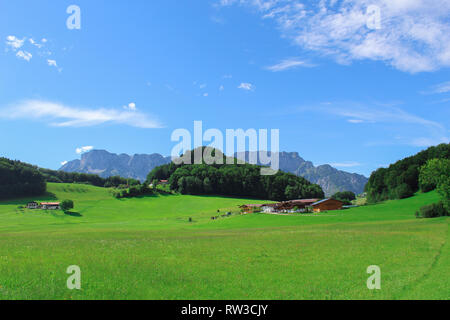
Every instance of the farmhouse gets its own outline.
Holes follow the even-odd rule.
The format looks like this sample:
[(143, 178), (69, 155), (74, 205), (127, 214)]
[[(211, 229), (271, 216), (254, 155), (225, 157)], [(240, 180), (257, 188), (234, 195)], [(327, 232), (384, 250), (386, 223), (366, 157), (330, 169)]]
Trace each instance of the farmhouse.
[(59, 202), (44, 202), (46, 203), (41, 203), (41, 206), (43, 210), (59, 210), (61, 207)]
[(167, 180), (160, 180), (159, 183), (161, 185), (168, 185), (169, 183), (169, 181)]
[(319, 200), (320, 199), (301, 199), (299, 200), (292, 200), (283, 202), (276, 204), (274, 209), (275, 212), (284, 213), (305, 212), (307, 207), (311, 206), (311, 205)]
[(262, 210), (263, 205), (261, 204), (246, 204), (248, 205), (244, 205), (240, 206), (241, 210), (245, 213), (253, 213)]
[(39, 204), (38, 203), (33, 201), (34, 202), (30, 202), (27, 204), (27, 208), (30, 209), (37, 209), (39, 208)]
[(319, 212), (335, 210), (341, 210), (343, 207), (343, 202), (333, 199), (325, 199), (320, 201), (316, 202), (311, 205), (313, 209), (314, 212)]
[(293, 200), (276, 203), (266, 204), (250, 204), (244, 205), (240, 207), (245, 213), (251, 213), (259, 211), (266, 213), (286, 213), (305, 212), (312, 204), (317, 202), (320, 199), (302, 199), (298, 200)]

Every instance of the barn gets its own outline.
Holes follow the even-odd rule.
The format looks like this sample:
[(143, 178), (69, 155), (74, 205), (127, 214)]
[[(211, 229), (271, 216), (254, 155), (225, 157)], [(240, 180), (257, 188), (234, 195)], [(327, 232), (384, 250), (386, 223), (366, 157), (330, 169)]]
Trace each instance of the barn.
[(43, 210), (59, 210), (61, 207), (59, 202), (45, 202), (40, 204)]
[(301, 199), (299, 200), (293, 200), (281, 202), (274, 205), (274, 211), (272, 212), (285, 213), (289, 213), (302, 212), (306, 211), (306, 208), (310, 206), (314, 203), (318, 201), (320, 199)]
[(311, 205), (312, 207), (314, 212), (319, 212), (337, 210), (341, 210), (343, 207), (343, 202), (333, 199), (325, 199), (320, 201), (316, 202)]

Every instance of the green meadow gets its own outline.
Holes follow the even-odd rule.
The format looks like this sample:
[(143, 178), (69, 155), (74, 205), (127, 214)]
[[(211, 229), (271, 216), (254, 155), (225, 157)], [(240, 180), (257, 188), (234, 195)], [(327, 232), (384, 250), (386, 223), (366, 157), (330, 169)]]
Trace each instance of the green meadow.
[[(415, 219), (414, 212), (423, 205), (439, 201), (437, 193), (418, 194), (412, 198), (345, 210), (311, 215), (278, 216), (261, 214), (239, 215), (238, 205), (262, 202), (253, 200), (221, 197), (165, 195), (115, 200), (108, 189), (72, 184), (48, 184), (48, 196), (38, 199), (24, 199), (0, 202), (0, 299), (268, 299), (450, 299), (450, 278), (448, 272), (450, 265), (449, 218)], [(56, 200), (73, 199), (76, 206), (70, 213), (22, 209), (29, 200)], [(81, 268), (82, 290), (68, 290), (66, 284), (67, 279), (66, 268), (74, 264)], [(370, 264), (381, 267), (381, 290), (369, 290), (365, 284), (369, 275), (365, 272)], [(222, 215), (229, 211), (234, 212), (232, 216), (211, 220), (212, 216)]]

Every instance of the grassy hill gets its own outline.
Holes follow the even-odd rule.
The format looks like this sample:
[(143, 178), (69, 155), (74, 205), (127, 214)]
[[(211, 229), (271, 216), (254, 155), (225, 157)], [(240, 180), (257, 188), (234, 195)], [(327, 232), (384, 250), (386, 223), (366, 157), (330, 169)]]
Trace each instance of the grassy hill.
[[(213, 221), (209, 218), (229, 211), (237, 212), (237, 205), (259, 202), (251, 200), (209, 196), (158, 196), (118, 200), (113, 198), (107, 189), (83, 185), (48, 184), (48, 195), (39, 200), (72, 199), (76, 204), (71, 216), (60, 212), (45, 212), (20, 209), (29, 199), (0, 202), (0, 299), (429, 299), (450, 299), (448, 269), (450, 265), (449, 224), (450, 218), (416, 219), (413, 214), (420, 206), (439, 201), (436, 192), (421, 194), (409, 199), (390, 201), (375, 205), (315, 215), (283, 216), (258, 214), (242, 216), (238, 215)], [(82, 271), (82, 291), (71, 291), (66, 288), (66, 268), (70, 265), (79, 265)], [(382, 291), (369, 291), (366, 286), (368, 265), (379, 265), (382, 271)], [(193, 223), (188, 222), (188, 217), (193, 217)]]

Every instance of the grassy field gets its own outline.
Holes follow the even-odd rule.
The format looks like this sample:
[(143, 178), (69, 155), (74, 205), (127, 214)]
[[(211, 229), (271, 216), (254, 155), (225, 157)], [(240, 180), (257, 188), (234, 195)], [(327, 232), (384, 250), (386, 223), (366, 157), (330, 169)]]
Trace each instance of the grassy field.
[[(259, 201), (218, 197), (178, 196), (171, 195), (117, 200), (105, 189), (81, 185), (49, 184), (49, 195), (39, 200), (72, 199), (75, 203), (74, 213), (32, 211), (20, 208), (28, 199), (0, 203), (0, 299), (450, 299), (450, 278), (448, 272), (450, 265), (449, 218), (427, 219), (415, 219), (414, 212), (422, 205), (439, 201), (436, 193), (420, 194), (413, 198), (335, 212), (307, 215), (283, 216), (256, 214), (243, 216), (237, 215), (212, 221), (210, 217), (230, 211), (237, 212), (237, 205)], [(66, 268), (71, 265), (79, 265), (82, 272), (82, 289), (70, 291), (66, 286)], [(382, 274), (382, 290), (368, 291), (366, 269), (370, 265), (380, 265)]]

